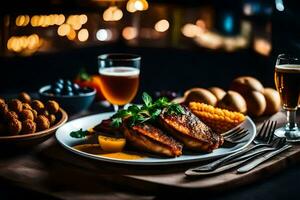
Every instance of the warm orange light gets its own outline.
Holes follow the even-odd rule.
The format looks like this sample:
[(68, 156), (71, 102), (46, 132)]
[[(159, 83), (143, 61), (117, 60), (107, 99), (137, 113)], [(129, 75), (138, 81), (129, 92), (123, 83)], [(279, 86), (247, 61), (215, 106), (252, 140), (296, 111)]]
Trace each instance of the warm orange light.
[(169, 22), (167, 20), (163, 19), (161, 20), (160, 20), (156, 23), (154, 27), (156, 31), (160, 32), (164, 32), (168, 30), (169, 28)]
[(16, 26), (27, 26), (30, 21), (30, 17), (27, 15), (21, 15), (17, 17), (15, 21)]
[(123, 16), (123, 12), (119, 8), (115, 6), (112, 6), (108, 8), (104, 11), (103, 16), (103, 20), (106, 21), (116, 21), (120, 20)]
[(88, 39), (89, 35), (89, 33), (87, 29), (81, 29), (78, 33), (78, 40), (82, 42), (86, 41)]
[(74, 29), (71, 29), (69, 33), (67, 34), (67, 38), (70, 40), (74, 40), (76, 37), (76, 33)]
[(80, 17), (80, 22), (82, 25), (86, 23), (87, 23), (88, 19), (87, 15), (83, 14), (82, 14), (78, 17)]
[(127, 3), (126, 7), (127, 11), (132, 12), (147, 10), (149, 6), (147, 1), (145, 0), (129, 0)]
[(124, 39), (129, 40), (131, 40), (137, 37), (138, 33), (136, 28), (131, 26), (127, 26), (129, 27), (125, 27), (122, 32), (122, 37), (123, 35)]
[(29, 36), (12, 36), (7, 42), (7, 46), (8, 50), (13, 51), (18, 53), (26, 51), (34, 52), (35, 51), (40, 47), (42, 43), (38, 35), (37, 34), (33, 34)]
[(187, 37), (193, 38), (193, 37), (197, 36), (197, 35), (202, 33), (204, 31), (201, 28), (193, 24), (185, 24), (182, 29), (182, 31), (181, 29), (183, 35)]
[(265, 55), (263, 56), (268, 56), (270, 54), (271, 50), (272, 46), (271, 48), (271, 43), (265, 39), (261, 38), (255, 38), (254, 41), (254, 50), (260, 54)]
[(69, 24), (64, 24), (60, 25), (57, 31), (58, 35), (63, 36), (65, 36), (69, 34), (71, 30), (71, 28)]

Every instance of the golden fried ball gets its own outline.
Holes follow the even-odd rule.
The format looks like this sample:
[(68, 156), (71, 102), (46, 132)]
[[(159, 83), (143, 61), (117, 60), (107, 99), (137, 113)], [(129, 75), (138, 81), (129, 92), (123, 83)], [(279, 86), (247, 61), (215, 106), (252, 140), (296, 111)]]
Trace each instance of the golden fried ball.
[(2, 98), (0, 98), (0, 104), (5, 104), (5, 100)]
[(51, 125), (55, 124), (56, 118), (57, 117), (53, 114), (49, 114), (47, 117), (50, 123), (50, 125)]
[(50, 127), (50, 123), (47, 117), (43, 115), (38, 115), (38, 116), (35, 121), (36, 122), (37, 130), (40, 131), (47, 129)]
[(34, 110), (31, 110), (34, 116), (34, 119), (36, 119), (38, 115), (37, 111), (33, 109)]
[(10, 110), (8, 110), (8, 105), (4, 103), (5, 104), (0, 103), (0, 114), (3, 115)]
[(8, 105), (9, 109), (18, 113), (22, 111), (23, 107), (23, 105), (21, 101), (17, 99), (11, 99), (13, 100), (9, 101)]
[(37, 100), (33, 100), (31, 104), (32, 108), (36, 110), (38, 113), (42, 113), (43, 112), (45, 107), (43, 103), (41, 101)]
[(20, 118), (23, 120), (28, 120), (26, 119), (34, 120), (34, 115), (32, 111), (33, 110), (27, 109), (23, 109), (23, 110), (20, 114)]
[(46, 105), (46, 109), (52, 114), (54, 114), (58, 112), (59, 110), (59, 105), (56, 101), (50, 100), (49, 100)]
[(4, 118), (8, 121), (10, 121), (14, 119), (18, 119), (18, 116), (16, 112), (14, 111), (9, 111), (4, 114)]
[(36, 132), (36, 124), (33, 120), (29, 119), (26, 119), (26, 120), (22, 122), (22, 134), (28, 134)]
[(32, 106), (31, 108), (30, 104), (26, 103), (23, 103), (23, 109), (27, 109), (32, 110)]
[(14, 118), (13, 119), (9, 121), (8, 126), (10, 136), (11, 135), (17, 135), (21, 132), (22, 128), (22, 124), (18, 119)]
[(31, 102), (31, 98), (29, 94), (25, 92), (21, 92), (23, 93), (20, 93), (18, 99), (24, 103), (30, 103)]

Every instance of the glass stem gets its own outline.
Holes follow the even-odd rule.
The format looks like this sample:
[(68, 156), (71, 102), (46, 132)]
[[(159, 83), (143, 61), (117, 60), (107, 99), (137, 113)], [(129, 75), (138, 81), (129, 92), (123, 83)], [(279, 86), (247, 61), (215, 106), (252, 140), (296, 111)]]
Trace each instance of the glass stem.
[(286, 126), (286, 129), (289, 130), (293, 130), (297, 127), (296, 120), (296, 110), (287, 110), (287, 122), (288, 122)]
[(119, 106), (114, 104), (113, 107), (115, 112), (117, 112), (119, 110)]

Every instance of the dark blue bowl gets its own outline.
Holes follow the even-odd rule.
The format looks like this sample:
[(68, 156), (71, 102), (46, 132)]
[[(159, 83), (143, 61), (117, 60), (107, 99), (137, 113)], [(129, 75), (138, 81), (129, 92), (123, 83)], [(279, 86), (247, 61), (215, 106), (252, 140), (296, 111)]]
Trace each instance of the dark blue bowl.
[(83, 93), (79, 95), (71, 95), (73, 96), (65, 95), (56, 95), (45, 92), (51, 90), (51, 85), (47, 85), (39, 89), (39, 96), (42, 101), (45, 102), (49, 100), (54, 100), (58, 102), (63, 109), (72, 114), (78, 113), (88, 109), (89, 107), (92, 103), (95, 98), (96, 94), (96, 90), (91, 88), (91, 92)]

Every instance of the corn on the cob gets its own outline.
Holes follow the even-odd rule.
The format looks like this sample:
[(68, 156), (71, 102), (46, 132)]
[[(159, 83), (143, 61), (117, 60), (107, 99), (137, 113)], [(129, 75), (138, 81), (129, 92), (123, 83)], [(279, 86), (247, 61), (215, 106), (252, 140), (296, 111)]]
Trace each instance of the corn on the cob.
[(202, 103), (194, 102), (189, 102), (189, 107), (193, 113), (197, 116), (217, 133), (223, 133), (233, 128), (245, 120), (245, 116), (242, 113), (229, 111), (225, 109), (217, 108), (213, 106)]

